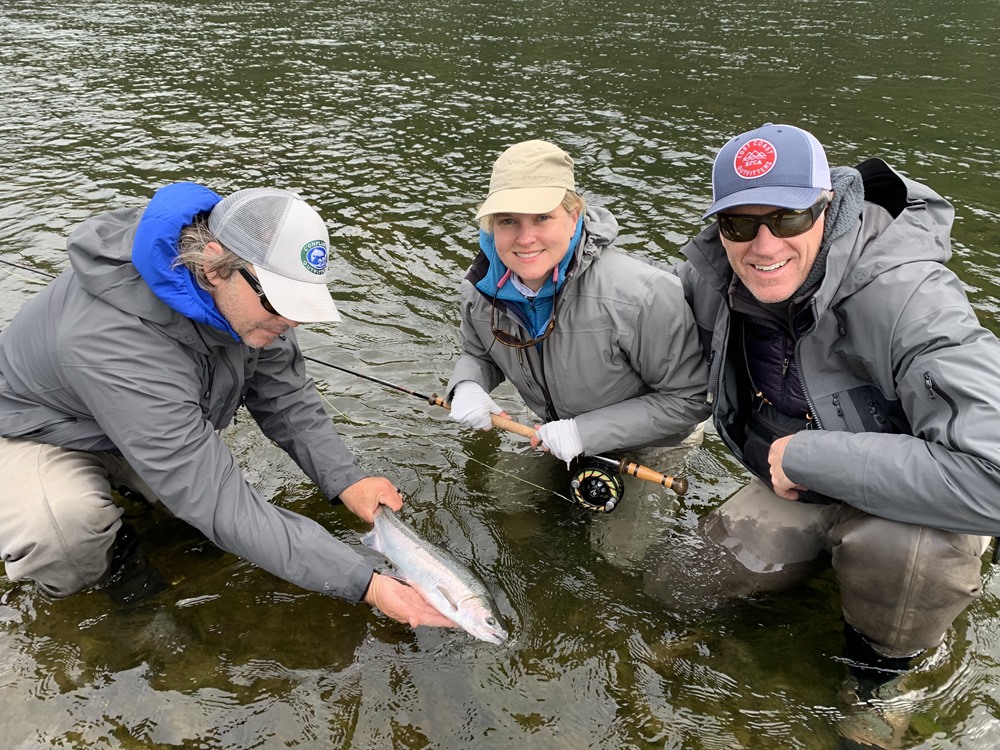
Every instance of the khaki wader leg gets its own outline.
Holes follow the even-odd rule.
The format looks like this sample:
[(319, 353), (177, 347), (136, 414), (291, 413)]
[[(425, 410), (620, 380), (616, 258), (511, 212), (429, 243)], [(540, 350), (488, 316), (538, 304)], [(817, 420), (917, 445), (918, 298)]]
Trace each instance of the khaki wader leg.
[(846, 505), (840, 518), (831, 531), (833, 562), (840, 588), (844, 615), (847, 622), (864, 636), (878, 653), (891, 657), (908, 657), (937, 646), (955, 619), (982, 592), (982, 556), (991, 538), (954, 533), (882, 519)]
[(99, 582), (107, 575), (112, 545), (121, 524), (122, 510), (115, 505), (111, 486), (129, 485), (146, 495), (148, 490), (121, 457), (112, 453), (75, 451), (25, 440), (0, 438), (0, 469), (6, 480), (0, 501), (0, 555), (9, 580), (34, 580), (49, 596), (65, 597)]
[(686, 546), (678, 544), (647, 570), (646, 581), (648, 592), (679, 610), (705, 607), (724, 599), (786, 589), (816, 573), (816, 562), (829, 550), (839, 586), (845, 620), (883, 657), (907, 658), (938, 645), (955, 619), (982, 590), (982, 556), (991, 541), (989, 537), (960, 534), (883, 519), (843, 504), (818, 505), (785, 500), (774, 493), (756, 478), (702, 520), (696, 540)]
[(673, 541), (647, 561), (644, 585), (648, 593), (676, 611), (694, 611), (711, 607), (730, 599), (785, 589), (811, 577), (828, 549), (827, 531), (841, 506), (799, 503), (779, 498), (760, 480), (754, 479), (700, 521), (697, 534)]

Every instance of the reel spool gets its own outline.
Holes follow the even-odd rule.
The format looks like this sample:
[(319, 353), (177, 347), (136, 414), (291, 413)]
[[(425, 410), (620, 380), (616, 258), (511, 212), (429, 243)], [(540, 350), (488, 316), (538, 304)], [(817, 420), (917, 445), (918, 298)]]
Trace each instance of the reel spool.
[(624, 483), (620, 474), (615, 468), (602, 465), (596, 462), (588, 462), (575, 472), (570, 483), (570, 495), (577, 504), (590, 511), (602, 513), (609, 513), (613, 511), (624, 494)]

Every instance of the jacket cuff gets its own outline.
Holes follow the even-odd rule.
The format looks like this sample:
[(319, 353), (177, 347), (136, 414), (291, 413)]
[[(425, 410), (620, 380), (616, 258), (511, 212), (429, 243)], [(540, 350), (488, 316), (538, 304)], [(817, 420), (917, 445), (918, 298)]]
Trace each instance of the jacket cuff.
[(362, 602), (367, 592), (377, 568), (377, 562), (364, 557), (359, 556), (358, 563), (347, 572), (347, 584), (344, 590), (343, 599), (358, 603)]
[(325, 493), (332, 505), (337, 505), (341, 504), (340, 493), (359, 481), (369, 476), (356, 467), (350, 471), (333, 487), (327, 489)]
[(805, 430), (800, 432), (787, 444), (782, 461), (782, 468), (789, 479), (805, 486), (810, 490), (847, 503), (862, 510), (870, 511), (863, 490), (868, 457), (875, 435), (871, 434), (815, 430)]

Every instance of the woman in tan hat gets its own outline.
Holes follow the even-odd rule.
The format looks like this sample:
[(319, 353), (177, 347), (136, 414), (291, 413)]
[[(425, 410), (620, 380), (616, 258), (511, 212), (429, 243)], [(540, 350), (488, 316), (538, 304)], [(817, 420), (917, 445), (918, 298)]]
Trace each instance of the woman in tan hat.
[(494, 163), (488, 196), (475, 216), (480, 222), (480, 250), (461, 284), (461, 354), (448, 386), (452, 418), (469, 428), (490, 429), (492, 414), (504, 414), (488, 394), (506, 378), (510, 380), (526, 403), (544, 422), (531, 444), (568, 462), (581, 455), (677, 443), (708, 415), (705, 394), (707, 373), (691, 314), (677, 278), (614, 247), (619, 224), (605, 208), (587, 207), (575, 188), (573, 159), (556, 145), (532, 139), (509, 147)]

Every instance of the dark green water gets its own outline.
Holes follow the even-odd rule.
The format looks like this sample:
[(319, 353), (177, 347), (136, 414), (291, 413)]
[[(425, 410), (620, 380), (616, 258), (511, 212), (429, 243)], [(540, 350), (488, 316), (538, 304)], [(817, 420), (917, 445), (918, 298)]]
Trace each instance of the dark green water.
[[(190, 178), (224, 192), (259, 184), (293, 188), (310, 199), (332, 226), (341, 326), (312, 326), (300, 336), (307, 353), (426, 393), (441, 390), (456, 357), (457, 283), (475, 248), (474, 207), (484, 194), (492, 161), (508, 144), (534, 136), (555, 140), (577, 159), (577, 179), (588, 200), (615, 212), (625, 248), (670, 261), (708, 204), (711, 157), (728, 136), (769, 120), (803, 125), (820, 137), (835, 165), (879, 156), (953, 200), (957, 211), (953, 263), (985, 325), (1000, 332), (1000, 59), (1000, 7), (995, 0), (858, 2), (641, 0), (498, 2), (234, 1), (6, 0), (0, 6), (0, 257), (53, 273), (65, 266), (64, 237), (79, 220), (110, 207), (139, 204), (163, 183)], [(114, 610), (100, 591), (53, 603), (0, 578), (0, 745), (11, 748), (706, 748), (832, 748), (849, 707), (843, 696), (839, 600), (829, 575), (785, 595), (685, 613), (670, 611), (644, 586), (642, 561), (651, 545), (682, 544), (693, 522), (747, 479), (715, 439), (687, 455), (661, 454), (656, 468), (690, 477), (691, 491), (684, 500), (629, 479), (627, 501), (612, 516), (588, 516), (564, 499), (565, 471), (508, 435), (471, 435), (419, 400), (317, 365), (313, 370), (342, 434), (370, 472), (389, 475), (408, 494), (408, 522), (464, 559), (493, 590), (513, 638), (499, 649), (447, 631), (410, 631), (359, 607), (301, 591), (209, 546), (182, 524), (134, 508), (137, 524), (149, 528), (156, 562), (176, 584), (147, 606)], [(982, 596), (957, 623), (939, 660), (914, 676), (906, 748), (992, 748), (1000, 744), (1000, 588), (991, 570)], [(251, 480), (283, 506), (316, 517), (345, 541), (356, 541), (364, 526), (345, 511), (330, 508), (284, 455), (241, 419), (226, 435)], [(46, 282), (37, 274), (0, 268), (0, 324)], [(529, 418), (508, 390), (501, 399), (516, 417)]]

